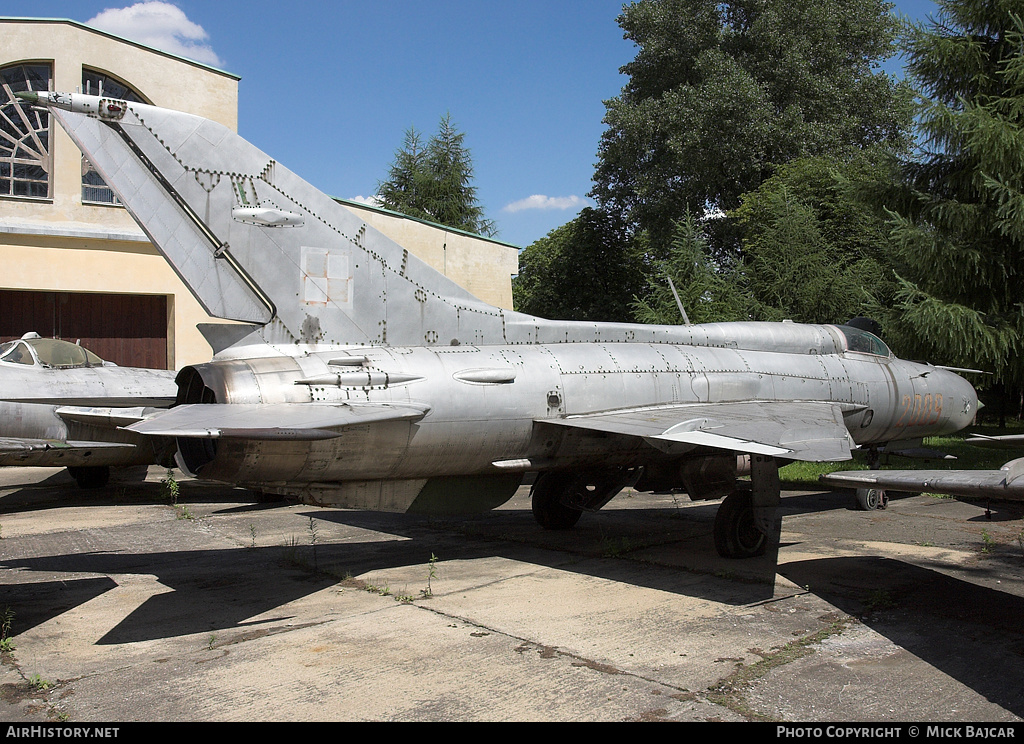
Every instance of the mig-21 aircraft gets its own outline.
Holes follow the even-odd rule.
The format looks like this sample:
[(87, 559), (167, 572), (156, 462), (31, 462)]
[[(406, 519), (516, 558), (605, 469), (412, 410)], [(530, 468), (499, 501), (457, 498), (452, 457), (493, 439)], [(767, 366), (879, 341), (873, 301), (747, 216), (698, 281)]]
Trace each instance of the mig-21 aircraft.
[[(749, 322), (672, 326), (552, 321), (486, 305), (230, 130), (200, 117), (147, 105), (73, 93), (17, 93), (28, 104), (48, 107), (211, 316), (244, 323), (223, 329), (212, 361), (180, 370), (176, 405), (126, 428), (145, 435), (176, 438), (178, 465), (193, 476), (296, 498), (310, 504), (386, 511), (447, 514), (493, 509), (511, 498), (527, 473), (535, 473), (531, 508), (540, 525), (553, 529), (571, 528), (585, 511), (600, 509), (627, 485), (640, 490), (685, 489), (692, 499), (723, 499), (714, 528), (717, 550), (728, 558), (758, 555), (778, 536), (779, 464), (794, 460), (825, 461), (850, 459), (851, 449), (960, 430), (973, 420), (978, 399), (970, 383), (948, 370), (897, 359), (876, 336), (853, 327)], [(749, 457), (749, 488), (738, 482), (738, 462)]]
[(0, 344), (0, 466), (65, 467), (83, 489), (106, 484), (111, 467), (158, 463), (169, 443), (119, 428), (143, 419), (147, 413), (170, 406), (175, 400), (176, 388), (172, 371), (117, 366), (105, 361), (79, 344), (57, 339), (43, 338), (31, 331), (20, 338)]

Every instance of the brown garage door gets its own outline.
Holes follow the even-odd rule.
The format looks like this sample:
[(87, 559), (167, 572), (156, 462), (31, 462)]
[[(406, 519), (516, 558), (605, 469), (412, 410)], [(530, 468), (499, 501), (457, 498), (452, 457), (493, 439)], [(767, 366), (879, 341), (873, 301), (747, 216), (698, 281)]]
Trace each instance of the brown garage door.
[(17, 338), (32, 330), (43, 336), (78, 342), (104, 359), (125, 366), (167, 369), (167, 300), (166, 296), (5, 290), (0, 290), (0, 342)]

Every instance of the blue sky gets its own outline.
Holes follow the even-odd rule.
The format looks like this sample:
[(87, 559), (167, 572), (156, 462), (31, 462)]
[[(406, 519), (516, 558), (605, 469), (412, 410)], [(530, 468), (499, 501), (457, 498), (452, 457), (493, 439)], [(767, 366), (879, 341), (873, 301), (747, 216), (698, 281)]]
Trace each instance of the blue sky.
[[(446, 113), (464, 136), (473, 158), (478, 198), (499, 230), (497, 239), (523, 248), (574, 217), (587, 202), (601, 133), (604, 101), (618, 94), (625, 80), (618, 72), (636, 53), (616, 23), (623, 0), (410, 0), (244, 1), (229, 0), (132, 3), (124, 0), (39, 0), (29, 3), (2, 1), (0, 15), (65, 18), (102, 27), (116, 34), (201, 61), (239, 76), (239, 133), (327, 194), (348, 199), (371, 197), (411, 126), (428, 138)], [(932, 0), (896, 0), (896, 11), (918, 19), (935, 9)]]

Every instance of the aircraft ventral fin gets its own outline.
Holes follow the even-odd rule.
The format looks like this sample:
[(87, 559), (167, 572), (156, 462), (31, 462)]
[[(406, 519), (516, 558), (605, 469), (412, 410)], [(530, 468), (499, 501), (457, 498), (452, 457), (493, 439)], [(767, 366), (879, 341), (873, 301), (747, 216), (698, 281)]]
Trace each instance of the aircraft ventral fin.
[(409, 421), (421, 419), (429, 410), (427, 406), (347, 403), (338, 405), (303, 403), (284, 403), (280, 404), (193, 404), (183, 405), (158, 413), (124, 428), (144, 435), (192, 438), (225, 438), (274, 440), (308, 440), (333, 438), (341, 435), (341, 430), (347, 427), (391, 421)]
[(545, 419), (545, 423), (643, 438), (653, 446), (669, 452), (677, 445), (689, 445), (808, 461), (835, 461), (851, 459), (851, 440), (844, 423), (841, 409), (837, 404), (781, 401), (755, 401), (749, 402), (710, 404), (690, 404), (572, 416), (562, 419)]

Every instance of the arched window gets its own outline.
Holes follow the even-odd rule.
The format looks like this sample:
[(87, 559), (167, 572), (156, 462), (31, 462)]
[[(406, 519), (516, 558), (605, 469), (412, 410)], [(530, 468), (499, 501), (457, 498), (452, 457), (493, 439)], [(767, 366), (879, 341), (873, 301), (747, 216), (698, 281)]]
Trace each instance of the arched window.
[(0, 68), (0, 196), (50, 198), (52, 193), (50, 144), (50, 118), (47, 110), (32, 108), (14, 97), (14, 93), (28, 91), (46, 91), (50, 89), (51, 67), (45, 63), (21, 63)]
[[(147, 103), (140, 95), (125, 84), (110, 76), (100, 72), (83, 68), (82, 75), (82, 92), (91, 95), (101, 95), (107, 97), (142, 103)], [(120, 204), (119, 200), (90, 162), (83, 155), (82, 164), (82, 201), (87, 202), (105, 204)]]

